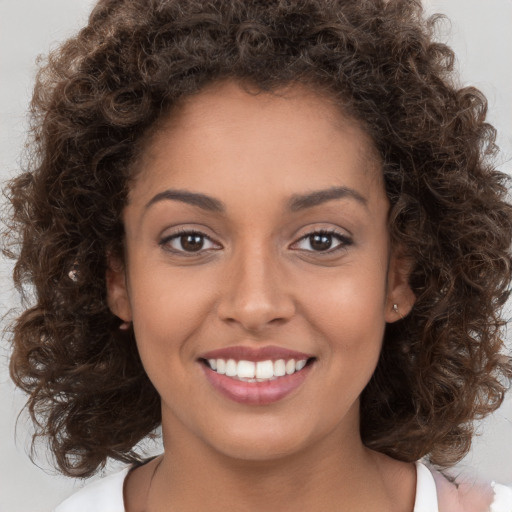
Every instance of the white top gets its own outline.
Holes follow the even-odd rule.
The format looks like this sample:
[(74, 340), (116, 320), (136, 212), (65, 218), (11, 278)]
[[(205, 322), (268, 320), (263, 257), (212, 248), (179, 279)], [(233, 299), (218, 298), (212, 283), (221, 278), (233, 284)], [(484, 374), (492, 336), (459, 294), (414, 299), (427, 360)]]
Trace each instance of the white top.
[[(55, 512), (125, 512), (123, 496), (123, 484), (130, 469), (129, 467), (119, 472), (89, 484), (67, 499), (53, 511)], [(439, 512), (438, 499), (438, 491), (434, 477), (430, 469), (418, 461), (416, 464), (417, 472), (416, 495), (414, 508), (413, 512)], [(493, 483), (494, 499), (489, 509), (480, 512), (512, 512), (512, 489), (498, 484)], [(452, 512), (465, 512), (462, 504), (459, 509)]]
[(54, 512), (125, 512), (123, 492), (124, 481), (131, 467), (128, 467), (121, 471), (98, 480), (84, 487), (68, 498), (55, 509)]

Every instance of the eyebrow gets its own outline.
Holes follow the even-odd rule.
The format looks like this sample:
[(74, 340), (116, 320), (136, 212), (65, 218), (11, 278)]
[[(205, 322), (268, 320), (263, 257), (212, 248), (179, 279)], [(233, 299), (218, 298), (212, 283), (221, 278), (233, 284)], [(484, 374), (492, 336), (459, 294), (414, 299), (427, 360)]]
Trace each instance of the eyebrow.
[(355, 200), (366, 207), (367, 205), (367, 200), (360, 193), (353, 189), (346, 187), (332, 187), (327, 189), (315, 191), (301, 195), (294, 195), (289, 201), (288, 206), (290, 211), (294, 212), (317, 206), (329, 201), (339, 199), (350, 198)]
[[(350, 198), (355, 200), (366, 207), (368, 202), (360, 193), (353, 189), (346, 187), (332, 187), (327, 189), (315, 191), (309, 193), (297, 195), (293, 195), (288, 202), (288, 209), (293, 212), (299, 211), (319, 205), (332, 200)], [(219, 200), (205, 194), (189, 192), (184, 190), (169, 189), (155, 195), (145, 206), (146, 210), (155, 203), (165, 200), (178, 201), (198, 207), (209, 212), (224, 213), (226, 209), (223, 203)]]
[(146, 205), (144, 209), (147, 209), (154, 204), (160, 201), (167, 200), (178, 201), (198, 207), (209, 212), (214, 212), (221, 213), (225, 211), (225, 208), (222, 202), (216, 199), (201, 193), (194, 193), (182, 190), (169, 189), (155, 195)]

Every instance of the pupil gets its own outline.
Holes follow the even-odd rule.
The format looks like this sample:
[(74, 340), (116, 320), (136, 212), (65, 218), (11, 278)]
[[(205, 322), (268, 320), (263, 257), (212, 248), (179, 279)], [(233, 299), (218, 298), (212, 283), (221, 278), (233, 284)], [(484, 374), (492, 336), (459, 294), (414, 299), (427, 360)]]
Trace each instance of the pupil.
[(327, 250), (331, 247), (332, 243), (332, 239), (331, 235), (321, 234), (315, 234), (310, 236), (310, 241), (311, 247), (316, 250), (321, 251)]
[(192, 252), (198, 251), (202, 248), (203, 244), (203, 237), (199, 235), (189, 234), (190, 235), (185, 235), (181, 237), (181, 244), (184, 250)]

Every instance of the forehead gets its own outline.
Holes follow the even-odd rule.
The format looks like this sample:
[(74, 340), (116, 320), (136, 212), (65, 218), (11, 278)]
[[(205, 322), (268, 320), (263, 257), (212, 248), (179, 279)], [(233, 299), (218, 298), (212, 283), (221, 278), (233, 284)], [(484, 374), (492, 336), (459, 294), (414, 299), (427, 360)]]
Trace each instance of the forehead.
[(247, 120), (246, 114), (250, 112), (257, 114), (262, 120), (279, 116), (295, 117), (299, 106), (304, 113), (315, 112), (316, 116), (330, 121), (334, 127), (340, 128), (347, 124), (347, 120), (341, 114), (340, 108), (333, 96), (315, 93), (312, 88), (298, 83), (292, 83), (272, 91), (264, 91), (249, 83), (230, 80), (226, 80), (212, 83), (202, 89), (198, 93), (185, 97), (172, 111), (165, 124), (169, 127), (178, 124), (192, 126), (198, 122), (203, 123), (218, 116), (228, 113), (234, 117), (238, 115)]
[[(139, 188), (149, 181), (152, 186), (170, 179), (174, 186), (201, 188), (215, 186), (217, 179), (228, 178), (245, 181), (248, 186), (256, 184), (250, 178), (258, 175), (268, 187), (278, 180), (289, 179), (291, 187), (320, 188), (347, 183), (333, 183), (349, 172), (363, 174), (382, 185), (380, 160), (372, 140), (359, 123), (344, 114), (341, 107), (332, 97), (317, 94), (307, 87), (295, 84), (272, 92), (264, 92), (229, 81), (212, 84), (198, 93), (187, 97), (161, 120), (146, 141), (135, 169)], [(309, 179), (316, 179), (317, 183), (308, 184)]]

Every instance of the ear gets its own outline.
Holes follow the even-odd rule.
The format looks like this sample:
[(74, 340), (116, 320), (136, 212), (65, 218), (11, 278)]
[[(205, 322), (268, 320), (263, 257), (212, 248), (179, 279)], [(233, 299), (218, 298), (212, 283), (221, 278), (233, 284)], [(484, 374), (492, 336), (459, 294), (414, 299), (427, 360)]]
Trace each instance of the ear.
[(388, 275), (386, 306), (386, 310), (385, 319), (387, 323), (392, 323), (403, 318), (409, 314), (416, 300), (415, 296), (409, 285), (409, 278), (412, 268), (412, 262), (407, 258), (393, 254), (390, 260)]
[(107, 302), (111, 312), (125, 322), (131, 322), (132, 318), (132, 313), (127, 286), (125, 269), (123, 263), (118, 259), (108, 255), (108, 267), (106, 273)]

